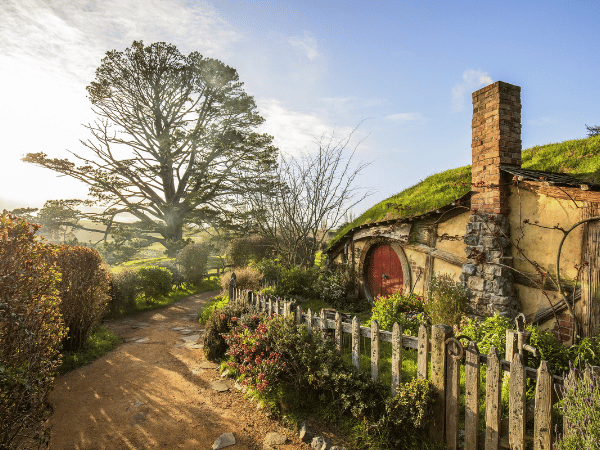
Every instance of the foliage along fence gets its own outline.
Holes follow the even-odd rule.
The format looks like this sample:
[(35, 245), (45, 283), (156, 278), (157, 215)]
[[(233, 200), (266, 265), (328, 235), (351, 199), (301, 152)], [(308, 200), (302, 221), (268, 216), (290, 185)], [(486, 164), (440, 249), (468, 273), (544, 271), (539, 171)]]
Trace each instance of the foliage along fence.
[[(417, 349), (417, 378), (430, 380), (442, 401), (436, 403), (431, 433), (439, 441), (444, 440), (450, 450), (457, 449), (459, 444), (460, 369), (464, 362), (466, 374), (464, 450), (496, 450), (508, 447), (512, 449), (524, 450), (526, 446), (526, 424), (533, 410), (533, 449), (538, 450), (551, 450), (553, 441), (552, 405), (556, 400), (556, 385), (562, 385), (564, 379), (552, 374), (547, 361), (542, 361), (538, 370), (526, 366), (526, 351), (536, 352), (534, 348), (526, 344), (528, 332), (507, 329), (506, 356), (512, 355), (512, 361), (501, 360), (495, 347), (491, 347), (489, 355), (480, 354), (476, 343), (471, 341), (466, 349), (459, 341), (464, 336), (454, 337), (452, 328), (446, 325), (434, 325), (429, 333), (427, 325), (421, 324), (417, 337), (403, 335), (401, 326), (395, 322), (392, 332), (380, 330), (377, 321), (373, 321), (371, 327), (362, 327), (357, 317), (353, 318), (351, 323), (344, 322), (339, 312), (335, 312), (334, 319), (329, 318), (326, 309), (317, 314), (310, 309), (305, 314), (299, 306), (292, 312), (292, 302), (279, 299), (272, 299), (262, 295), (236, 289), (234, 282), (230, 286), (230, 298), (238, 302), (246, 302), (254, 308), (269, 315), (294, 315), (298, 324), (306, 324), (309, 332), (320, 332), (324, 336), (332, 332), (337, 349), (341, 352), (344, 334), (351, 334), (352, 350), (352, 363), (356, 370), (360, 371), (360, 336), (371, 340), (371, 376), (374, 381), (380, 381), (380, 342), (389, 342), (392, 346), (392, 371), (391, 394), (395, 395), (400, 385), (403, 348)], [(508, 422), (501, 420), (501, 397), (504, 372), (510, 376), (509, 415)], [(487, 370), (485, 394), (485, 417), (480, 417), (479, 409), (480, 387), (480, 370), (485, 365)], [(534, 404), (528, 406), (526, 396), (526, 379), (533, 379), (536, 383)], [(485, 420), (485, 433), (479, 434), (479, 420)], [(600, 373), (600, 367), (593, 367), (594, 372)], [(568, 376), (576, 376), (573, 370)], [(504, 441), (507, 433), (509, 442)]]

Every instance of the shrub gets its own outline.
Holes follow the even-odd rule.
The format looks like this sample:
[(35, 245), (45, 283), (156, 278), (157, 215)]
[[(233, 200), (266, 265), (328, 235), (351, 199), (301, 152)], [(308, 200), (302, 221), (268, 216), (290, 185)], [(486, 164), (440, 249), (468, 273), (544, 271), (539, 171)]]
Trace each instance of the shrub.
[(218, 361), (224, 358), (227, 350), (227, 345), (222, 335), (228, 334), (235, 323), (230, 320), (234, 317), (238, 317), (249, 311), (249, 306), (237, 304), (228, 304), (220, 309), (214, 310), (206, 323), (205, 330), (203, 337), (203, 350), (207, 359), (213, 361)]
[(469, 319), (463, 327), (460, 334), (466, 335), (472, 340), (476, 342), (480, 353), (488, 355), (490, 350), (493, 345), (498, 350), (500, 359), (505, 359), (506, 355), (506, 330), (514, 328), (514, 323), (509, 318), (501, 316), (497, 313), (494, 316), (488, 317), (481, 321)]
[(232, 264), (237, 267), (243, 267), (248, 265), (252, 261), (260, 261), (266, 258), (271, 254), (273, 247), (267, 239), (259, 236), (250, 236), (233, 239), (229, 244), (228, 249), (228, 257), (231, 263)]
[(60, 309), (68, 331), (63, 343), (63, 351), (76, 351), (82, 348), (93, 326), (98, 323), (105, 311), (107, 303), (110, 299), (110, 273), (100, 254), (94, 249), (78, 246), (65, 246), (58, 247), (55, 260), (58, 268), (61, 273), (61, 280), (58, 286), (61, 300)]
[(258, 271), (262, 273), (263, 279), (270, 283), (274, 283), (278, 284), (282, 277), (283, 273), (285, 270), (277, 260), (265, 259), (253, 265)]
[[(236, 275), (236, 285), (237, 289), (257, 291), (260, 289), (260, 283), (262, 276), (258, 270), (252, 267), (248, 267), (244, 268), (238, 268), (233, 270)], [(231, 278), (232, 271), (224, 272), (221, 277), (221, 285), (223, 293), (229, 293), (229, 285)]]
[(166, 268), (154, 266), (149, 266), (138, 269), (141, 291), (142, 291), (147, 302), (154, 300), (163, 295), (167, 295), (172, 290), (173, 282), (171, 272)]
[(0, 295), (0, 447), (8, 449), (31, 447), (47, 442), (49, 431), (43, 426), (51, 411), (46, 399), (54, 385), (55, 372), (60, 363), (60, 345), (65, 333), (64, 324), (60, 315), (58, 291), (56, 285), (60, 279), (60, 275), (51, 260), (55, 251), (39, 242), (34, 234), (39, 227), (4, 212), (0, 217)]
[(466, 289), (462, 284), (454, 282), (449, 274), (443, 274), (432, 277), (428, 293), (428, 298), (425, 306), (425, 310), (434, 324), (444, 324), (452, 326), (459, 324), (466, 311), (468, 303), (468, 293)]
[(181, 265), (183, 274), (185, 281), (197, 285), (201, 283), (207, 272), (207, 265), (209, 254), (209, 250), (208, 246), (202, 243), (192, 243), (187, 244), (177, 255), (177, 262)]
[(437, 399), (437, 395), (432, 384), (427, 380), (414, 379), (409, 382), (401, 384), (399, 391), (396, 396), (386, 401), (386, 413), (383, 420), (393, 444), (394, 448), (413, 448), (418, 446), (421, 441), (425, 440), (425, 434), (433, 417), (433, 407)]
[(355, 279), (351, 272), (342, 267), (335, 267), (332, 269), (325, 269), (320, 272), (317, 282), (317, 290), (320, 298), (335, 308), (342, 308), (346, 305), (348, 297), (353, 295), (355, 284)]
[(277, 288), (279, 296), (288, 298), (293, 297), (315, 298), (320, 297), (315, 289), (319, 274), (318, 269), (300, 267), (296, 266), (283, 271), (280, 283)]
[(562, 402), (565, 424), (564, 434), (557, 436), (556, 449), (561, 450), (594, 449), (600, 449), (600, 382), (588, 366), (583, 374), (579, 374), (579, 376), (566, 378), (562, 393), (563, 397)]
[(112, 273), (111, 296), (112, 299), (109, 305), (109, 310), (114, 311), (131, 310), (135, 308), (135, 304), (136, 297), (140, 289), (140, 281), (138, 273), (130, 269), (125, 269), (117, 273)]
[(212, 314), (214, 310), (222, 308), (229, 303), (229, 299), (227, 295), (221, 294), (209, 300), (198, 314), (198, 319), (200, 323), (205, 324)]
[[(413, 324), (405, 318), (405, 313), (412, 312), (422, 312), (424, 309), (422, 297), (415, 294), (405, 294), (399, 292), (390, 296), (378, 296), (375, 300), (372, 310), (372, 315), (371, 320), (377, 320), (381, 329), (391, 331), (395, 322), (398, 322), (404, 329), (409, 328), (414, 328)], [(415, 322), (418, 330), (419, 324)]]

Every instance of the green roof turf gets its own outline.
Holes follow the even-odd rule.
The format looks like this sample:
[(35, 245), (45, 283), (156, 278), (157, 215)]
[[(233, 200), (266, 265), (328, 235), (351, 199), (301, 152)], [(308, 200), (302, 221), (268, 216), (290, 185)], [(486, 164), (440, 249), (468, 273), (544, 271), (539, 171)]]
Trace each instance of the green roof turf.
[[(364, 224), (419, 215), (448, 205), (471, 190), (471, 166), (465, 166), (435, 174), (377, 204), (340, 230), (328, 245), (329, 249), (349, 231), (353, 228)], [(542, 171), (568, 174), (574, 177), (593, 184), (600, 184), (600, 136), (583, 139), (579, 139), (533, 147), (522, 151), (522, 168)]]

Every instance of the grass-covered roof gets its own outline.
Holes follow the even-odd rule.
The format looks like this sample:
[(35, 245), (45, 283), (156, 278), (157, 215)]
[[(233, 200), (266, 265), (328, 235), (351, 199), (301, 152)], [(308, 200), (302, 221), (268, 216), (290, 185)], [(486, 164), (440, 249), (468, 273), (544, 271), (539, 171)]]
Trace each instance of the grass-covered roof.
[[(471, 190), (471, 166), (465, 166), (432, 175), (409, 188), (377, 204), (340, 230), (330, 242), (329, 247), (333, 245), (349, 231), (353, 228), (364, 224), (419, 215), (438, 209), (451, 203)], [(583, 139), (579, 139), (529, 148), (522, 151), (522, 167), (528, 169), (559, 173), (565, 173), (582, 180), (594, 184), (600, 184), (600, 136)]]

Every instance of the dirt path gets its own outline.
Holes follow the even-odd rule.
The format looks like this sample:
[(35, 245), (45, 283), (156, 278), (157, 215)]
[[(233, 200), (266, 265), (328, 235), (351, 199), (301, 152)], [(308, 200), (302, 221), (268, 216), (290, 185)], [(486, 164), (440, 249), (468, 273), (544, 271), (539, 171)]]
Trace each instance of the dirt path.
[[(264, 437), (270, 430), (288, 435), (288, 443), (277, 447), (281, 449), (309, 449), (295, 434), (269, 419), (227, 381), (231, 389), (225, 392), (217, 392), (209, 387), (210, 382), (221, 379), (217, 370), (202, 367), (206, 361), (201, 346), (194, 342), (202, 332), (195, 314), (216, 291), (185, 298), (167, 308), (104, 323), (123, 340), (118, 347), (93, 363), (59, 378), (50, 399), (55, 411), (49, 421), (52, 428), (50, 446), (51, 450), (72, 449), (211, 449), (214, 442), (222, 433), (233, 432), (237, 443), (227, 448), (234, 450), (262, 450)], [(191, 339), (187, 344), (182, 338)]]

